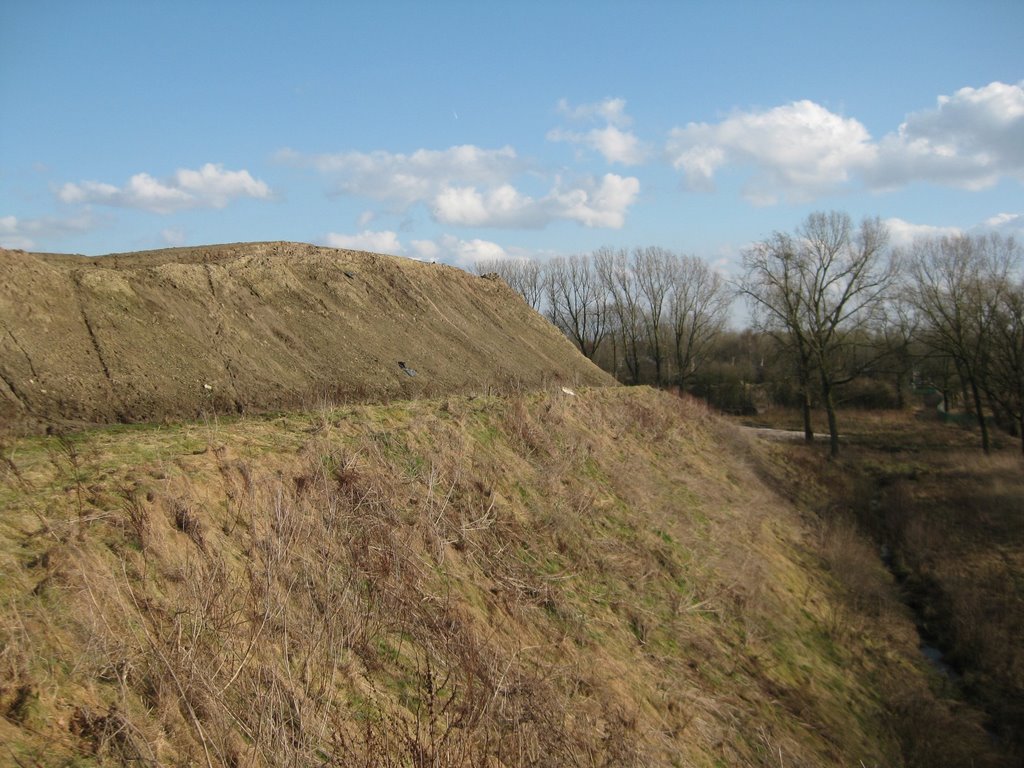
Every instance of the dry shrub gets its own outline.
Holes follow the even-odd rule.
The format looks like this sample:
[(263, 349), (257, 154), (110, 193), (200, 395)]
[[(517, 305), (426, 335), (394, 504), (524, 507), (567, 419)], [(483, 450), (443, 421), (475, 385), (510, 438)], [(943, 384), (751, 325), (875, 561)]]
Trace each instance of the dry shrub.
[(928, 691), (911, 688), (894, 692), (888, 706), (893, 716), (893, 725), (901, 744), (907, 768), (933, 768), (938, 765), (947, 768), (1010, 768), (1012, 762), (1007, 758), (1000, 757), (993, 748), (991, 736), (985, 730), (977, 712), (950, 701), (937, 699)]
[(854, 612), (873, 617), (885, 615), (892, 607), (893, 598), (890, 579), (881, 564), (877, 548), (866, 539), (852, 520), (837, 514), (821, 520), (819, 527), (819, 549), (827, 569), (841, 586), (843, 594)]
[(173, 504), (173, 519), (175, 527), (187, 536), (201, 549), (205, 549), (204, 536), (204, 526), (196, 510), (188, 503), (182, 500), (176, 500)]
[(515, 440), (523, 455), (532, 457), (537, 456), (548, 456), (551, 452), (551, 446), (547, 432), (536, 420), (527, 405), (526, 396), (520, 394), (512, 397), (508, 400), (503, 419), (506, 432)]

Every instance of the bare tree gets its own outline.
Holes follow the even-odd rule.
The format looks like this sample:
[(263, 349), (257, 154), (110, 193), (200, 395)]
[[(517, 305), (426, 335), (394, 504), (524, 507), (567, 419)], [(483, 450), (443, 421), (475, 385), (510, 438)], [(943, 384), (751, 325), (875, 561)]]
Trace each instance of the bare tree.
[(1004, 302), (1011, 287), (1010, 276), (1021, 263), (1020, 250), (1014, 241), (997, 235), (973, 237), (963, 235), (915, 241), (910, 253), (910, 298), (922, 318), (921, 338), (925, 344), (952, 360), (971, 404), (980, 429), (983, 450), (987, 453), (992, 449), (984, 410), (983, 395), (992, 391), (990, 376), (993, 350), (997, 347), (1001, 312), (1012, 318), (1012, 305)]
[(1021, 437), (1021, 448), (1024, 453), (1024, 280), (1020, 280), (1003, 291), (996, 309), (995, 338), (989, 383), (991, 396), (1002, 408), (1012, 423), (1014, 432)]
[(888, 247), (888, 233), (879, 219), (865, 219), (855, 230), (849, 216), (843, 212), (810, 213), (794, 237), (777, 234), (744, 254), (746, 272), (741, 288), (763, 326), (796, 352), (801, 383), (805, 390), (805, 436), (809, 434), (809, 379), (816, 374), (828, 420), (831, 456), (838, 456), (839, 448), (835, 388), (855, 378), (871, 361), (862, 352), (868, 329), (877, 318), (897, 273)]
[(698, 257), (684, 255), (676, 258), (672, 275), (672, 284), (669, 300), (669, 317), (672, 331), (677, 383), (681, 389), (685, 387), (687, 380), (704, 360), (715, 340), (725, 324), (732, 298), (725, 280)]
[(608, 304), (605, 291), (597, 275), (591, 258), (586, 254), (551, 258), (546, 267), (546, 284), (548, 299), (548, 310), (553, 323), (569, 337), (586, 357), (592, 359), (608, 330)]
[(811, 387), (814, 365), (812, 350), (805, 319), (803, 288), (798, 247), (792, 236), (776, 231), (769, 239), (760, 242), (745, 251), (742, 256), (744, 275), (739, 286), (740, 292), (748, 301), (754, 326), (767, 333), (793, 362), (801, 399), (801, 406), (805, 441), (811, 443), (814, 436), (811, 420), (812, 391)]
[(474, 266), (475, 273), (479, 275), (490, 274), (496, 274), (511, 288), (520, 295), (529, 306), (534, 309), (539, 309), (544, 295), (544, 279), (542, 265), (537, 260), (525, 259), (495, 259), (478, 261)]
[(610, 298), (614, 322), (619, 338), (628, 375), (633, 383), (640, 383), (640, 349), (643, 332), (643, 320), (644, 314), (638, 282), (631, 266), (628, 252), (624, 249), (614, 250), (604, 246), (593, 253), (595, 269), (603, 286)]
[(916, 359), (915, 346), (919, 325), (919, 314), (909, 300), (906, 291), (895, 291), (880, 317), (877, 331), (882, 348), (883, 357), (882, 361), (886, 372), (892, 375), (896, 390), (898, 407), (902, 409), (905, 404), (905, 391), (910, 379)]
[(645, 311), (641, 315), (648, 353), (655, 366), (655, 377), (654, 382), (656, 386), (663, 384), (663, 372), (667, 355), (664, 320), (667, 307), (667, 300), (673, 285), (673, 273), (675, 272), (676, 258), (672, 252), (663, 248), (653, 246), (634, 249), (632, 257), (632, 268), (639, 294), (645, 305)]
[(811, 213), (800, 233), (811, 258), (811, 280), (805, 289), (808, 298), (810, 337), (820, 380), (822, 396), (829, 423), (831, 456), (838, 455), (839, 447), (834, 395), (836, 387), (853, 379), (874, 363), (877, 355), (863, 355), (868, 331), (884, 311), (886, 300), (896, 278), (896, 264), (888, 247), (888, 231), (878, 218), (864, 219), (855, 231), (846, 213)]

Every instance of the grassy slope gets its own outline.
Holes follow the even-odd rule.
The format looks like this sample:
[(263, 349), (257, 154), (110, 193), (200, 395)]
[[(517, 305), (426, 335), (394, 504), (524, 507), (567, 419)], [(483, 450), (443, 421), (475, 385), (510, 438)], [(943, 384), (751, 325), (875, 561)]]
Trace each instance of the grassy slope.
[[(923, 712), (946, 716), (949, 708), (931, 695), (910, 622), (891, 595), (887, 575), (856, 535), (804, 514), (814, 494), (782, 447), (752, 442), (696, 404), (644, 389), (603, 389), (494, 398), (427, 400), (185, 426), (101, 428), (68, 439), (28, 438), (5, 445), (0, 530), (0, 761), (49, 765), (118, 764), (134, 760), (215, 765), (842, 765), (901, 766), (908, 723)], [(850, 570), (871, 586), (868, 600), (843, 581)]]

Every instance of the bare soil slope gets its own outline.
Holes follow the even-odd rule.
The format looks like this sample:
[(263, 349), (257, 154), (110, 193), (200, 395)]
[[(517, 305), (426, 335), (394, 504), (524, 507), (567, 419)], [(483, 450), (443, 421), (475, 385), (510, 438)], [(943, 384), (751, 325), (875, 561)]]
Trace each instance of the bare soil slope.
[[(193, 417), (205, 411), (271, 410), (329, 399), (375, 401), (398, 397), (537, 386), (553, 382), (600, 385), (611, 381), (499, 280), (482, 279), (445, 265), (420, 263), (396, 257), (279, 242), (174, 249), (94, 258), (0, 250), (0, 424), (28, 430), (52, 422), (130, 422)], [(411, 376), (398, 362), (417, 372)]]

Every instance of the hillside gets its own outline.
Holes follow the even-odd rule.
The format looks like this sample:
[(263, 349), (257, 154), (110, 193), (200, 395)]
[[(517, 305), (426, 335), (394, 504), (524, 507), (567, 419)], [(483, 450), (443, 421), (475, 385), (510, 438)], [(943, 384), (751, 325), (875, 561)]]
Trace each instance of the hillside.
[(794, 467), (783, 446), (752, 439), (695, 403), (645, 389), (597, 388), (572, 396), (555, 387), (549, 391), (498, 397), (448, 397), (171, 425), (102, 427), (68, 437), (23, 437), (3, 446), (0, 535), (0, 761), (18, 765), (655, 766), (1007, 765), (987, 756), (988, 737), (971, 713), (934, 695), (913, 625), (876, 553), (843, 521), (814, 515), (813, 457)]
[(195, 417), (202, 413), (266, 411), (322, 402), (371, 401), (466, 392), (505, 391), (519, 387), (536, 388), (550, 381), (582, 386), (609, 383), (611, 379), (573, 350), (572, 345), (498, 280), (483, 279), (444, 265), (419, 263), (408, 259), (289, 243), (254, 243), (112, 255), (94, 258), (0, 250), (0, 424), (26, 432), (51, 423), (133, 422)]

